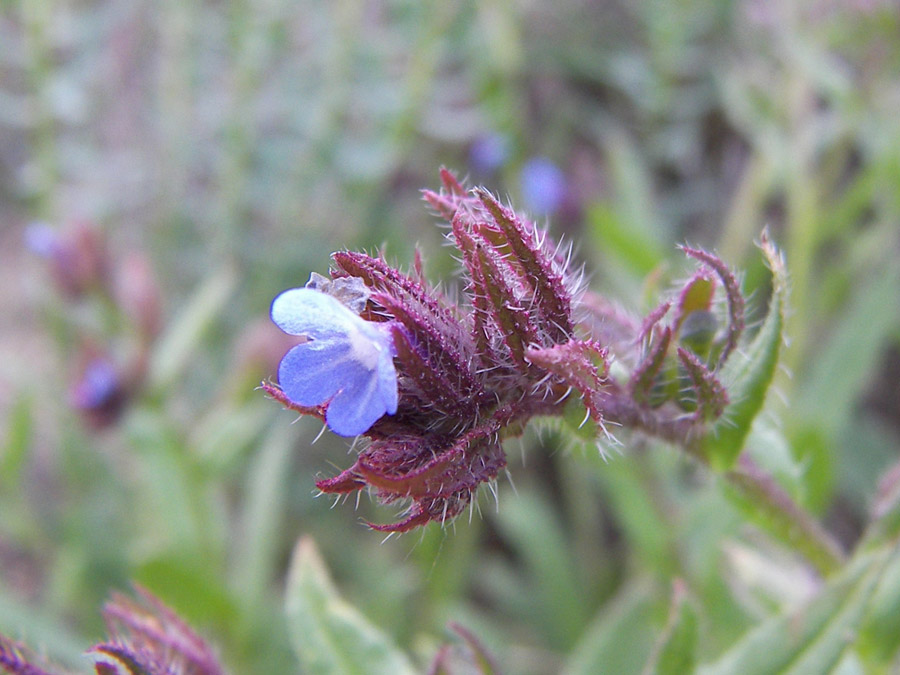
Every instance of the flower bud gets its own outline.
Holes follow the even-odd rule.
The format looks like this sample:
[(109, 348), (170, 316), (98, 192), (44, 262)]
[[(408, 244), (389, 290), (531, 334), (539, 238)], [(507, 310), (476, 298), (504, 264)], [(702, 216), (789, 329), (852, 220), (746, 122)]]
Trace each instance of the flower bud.
[(107, 357), (95, 356), (86, 361), (79, 375), (71, 389), (69, 397), (71, 405), (81, 414), (88, 426), (95, 429), (102, 429), (115, 423), (121, 415), (128, 397), (127, 389), (119, 370)]
[(25, 238), (28, 248), (49, 262), (51, 273), (57, 286), (64, 295), (70, 298), (78, 298), (91, 289), (107, 289), (109, 272), (109, 263), (104, 239), (98, 229), (84, 222), (76, 222), (60, 234), (41, 222), (34, 224), (26, 229)]
[(528, 209), (542, 215), (551, 214), (559, 210), (562, 206), (566, 198), (568, 190), (565, 175), (555, 164), (545, 157), (536, 157), (527, 161), (521, 169), (520, 178), (522, 194)]
[(201, 637), (172, 610), (143, 588), (135, 586), (136, 599), (116, 592), (102, 610), (110, 641), (95, 645), (87, 653), (93, 659), (97, 675), (111, 675), (115, 673), (182, 673), (194, 675), (221, 675), (223, 670), (212, 650)]

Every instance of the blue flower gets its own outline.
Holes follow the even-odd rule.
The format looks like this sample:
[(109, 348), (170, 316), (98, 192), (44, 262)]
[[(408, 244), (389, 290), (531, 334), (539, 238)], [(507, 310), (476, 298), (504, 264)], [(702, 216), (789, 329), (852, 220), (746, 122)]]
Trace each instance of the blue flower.
[(89, 410), (98, 409), (111, 403), (121, 391), (121, 383), (115, 367), (108, 361), (102, 358), (97, 358), (88, 363), (81, 377), (73, 388), (71, 395), (71, 400), (74, 407), (83, 410)]
[(472, 143), (469, 149), (469, 161), (474, 170), (483, 174), (491, 174), (503, 167), (509, 157), (509, 142), (506, 137), (498, 133), (488, 133), (477, 137)]
[(520, 179), (522, 194), (528, 208), (535, 213), (543, 215), (555, 213), (562, 205), (566, 196), (567, 188), (565, 175), (555, 164), (545, 157), (536, 157), (527, 161), (521, 168)]
[(24, 232), (24, 239), (26, 247), (33, 253), (44, 259), (51, 259), (58, 254), (61, 247), (59, 235), (56, 230), (49, 225), (43, 222), (35, 222), (28, 225)]
[(326, 423), (336, 434), (352, 437), (365, 432), (384, 414), (395, 414), (398, 404), (397, 376), (393, 361), (395, 351), (391, 335), (386, 325), (365, 321), (334, 297), (311, 288), (298, 288), (283, 292), (273, 302), (271, 309), (272, 321), (288, 334), (307, 337), (308, 341), (292, 348), (282, 359), (278, 373), (279, 383), (285, 395), (297, 405), (311, 407), (327, 404)]

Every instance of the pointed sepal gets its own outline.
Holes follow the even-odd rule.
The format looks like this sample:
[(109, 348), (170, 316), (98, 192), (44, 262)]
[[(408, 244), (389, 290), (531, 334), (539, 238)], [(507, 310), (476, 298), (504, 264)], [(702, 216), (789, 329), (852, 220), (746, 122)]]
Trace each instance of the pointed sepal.
[(774, 377), (782, 345), (788, 289), (788, 282), (783, 256), (764, 231), (759, 244), (772, 275), (772, 292), (766, 317), (758, 333), (747, 349), (731, 358), (720, 373), (719, 378), (727, 384), (730, 403), (720, 418), (701, 439), (702, 450), (711, 465), (722, 470), (731, 467), (742, 450), (754, 419), (762, 408)]

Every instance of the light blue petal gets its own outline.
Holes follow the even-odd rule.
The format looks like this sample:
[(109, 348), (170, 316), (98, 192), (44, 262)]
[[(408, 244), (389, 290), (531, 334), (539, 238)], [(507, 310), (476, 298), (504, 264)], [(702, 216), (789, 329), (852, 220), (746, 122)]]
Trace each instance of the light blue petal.
[(385, 411), (389, 414), (395, 414), (398, 407), (398, 391), (397, 374), (393, 362), (393, 358), (389, 352), (385, 352), (380, 359), (377, 371), (379, 392), (385, 405)]
[(379, 378), (375, 372), (361, 369), (345, 373), (347, 377), (346, 386), (331, 401), (326, 411), (326, 422), (333, 432), (342, 436), (354, 436), (364, 433), (386, 412), (385, 402), (379, 390)]
[(335, 433), (345, 436), (355, 436), (365, 432), (385, 413), (395, 414), (398, 406), (397, 374), (393, 362), (395, 349), (390, 331), (386, 325), (365, 321), (333, 297), (309, 288), (286, 290), (272, 303), (271, 318), (285, 333), (309, 336), (310, 341), (294, 347), (285, 355), (279, 367), (279, 383), (289, 400), (303, 406), (326, 405), (326, 422)]
[(302, 406), (314, 406), (323, 404), (340, 390), (346, 383), (348, 370), (360, 369), (359, 365), (350, 358), (351, 349), (349, 343), (339, 339), (308, 342), (295, 346), (285, 355), (280, 364), (278, 374), (279, 384), (287, 397), (292, 401)]
[(345, 333), (358, 323), (365, 323), (364, 321), (333, 297), (312, 289), (304, 288), (286, 290), (274, 299), (271, 308), (271, 317), (274, 323), (285, 332), (292, 335), (303, 335), (318, 339), (328, 339), (340, 334)]

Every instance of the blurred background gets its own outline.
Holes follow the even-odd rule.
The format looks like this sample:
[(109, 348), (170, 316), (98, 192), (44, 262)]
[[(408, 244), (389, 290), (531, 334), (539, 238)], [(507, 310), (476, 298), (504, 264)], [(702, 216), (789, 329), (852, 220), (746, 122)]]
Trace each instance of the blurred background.
[(681, 241), (713, 249), (743, 274), (757, 318), (766, 309), (765, 271), (753, 243), (765, 225), (785, 251), (792, 280), (790, 343), (768, 420), (753, 431), (783, 485), (849, 547), (857, 540), (880, 475), (900, 454), (900, 10), (895, 0), (685, 1), (566, 0), (247, 2), (0, 0), (0, 631), (31, 644), (62, 664), (83, 668), (82, 650), (104, 633), (98, 610), (109, 592), (137, 580), (174, 607), (217, 645), (232, 673), (295, 671), (282, 610), (285, 572), (293, 544), (302, 534), (313, 537), (345, 598), (424, 664), (435, 654), (451, 619), (477, 633), (509, 673), (547, 673), (604, 663), (606, 672), (638, 672), (665, 619), (673, 576), (684, 578), (702, 609), (700, 655), (713, 657), (772, 606), (807, 588), (794, 560), (746, 526), (704, 473), (675, 451), (629, 436), (605, 463), (594, 448), (574, 448), (553, 428), (507, 443), (512, 479), (499, 482), (499, 506), (485, 493), (473, 518), (383, 541), (361, 521), (390, 522), (397, 512), (369, 501), (339, 505), (315, 496), (314, 480), (352, 464), (348, 441), (320, 432), (316, 420), (295, 418), (255, 390), (290, 344), (267, 320), (274, 295), (327, 270), (334, 249), (379, 251), (408, 270), (418, 245), (430, 280), (454, 287), (454, 261), (418, 190), (437, 187), (442, 165), (499, 194), (573, 245), (594, 289), (632, 311), (645, 312), (690, 268), (674, 247)]

